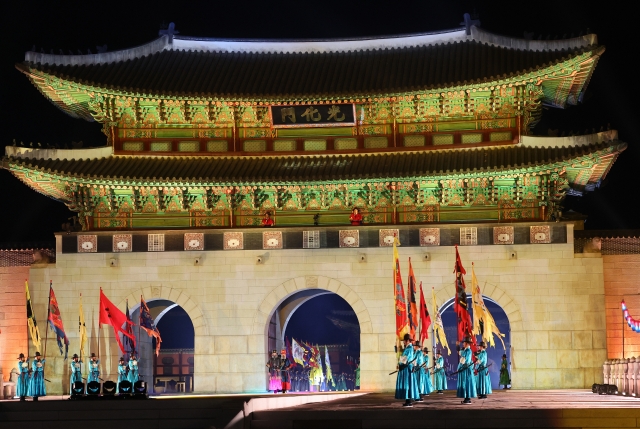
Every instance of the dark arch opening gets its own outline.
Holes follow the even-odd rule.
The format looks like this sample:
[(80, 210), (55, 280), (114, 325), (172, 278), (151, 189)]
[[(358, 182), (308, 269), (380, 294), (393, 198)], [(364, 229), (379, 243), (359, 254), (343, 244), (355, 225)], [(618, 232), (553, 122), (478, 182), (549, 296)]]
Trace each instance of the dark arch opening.
[[(318, 382), (312, 377), (309, 383), (303, 382), (311, 368), (297, 363), (291, 373), (293, 391), (354, 390), (356, 382), (356, 370), (359, 363), (360, 349), (360, 327), (358, 319), (350, 304), (333, 292), (316, 289), (299, 291), (286, 298), (273, 312), (268, 329), (268, 351), (286, 348), (293, 346), (293, 340), (313, 346), (318, 346), (323, 377), (327, 375), (326, 364), (326, 356), (329, 355), (329, 362), (334, 383)], [(290, 356), (293, 350), (289, 349)]]
[[(502, 355), (506, 354), (509, 367), (509, 373), (511, 373), (511, 338), (510, 323), (506, 314), (500, 305), (489, 297), (483, 295), (483, 299), (487, 308), (493, 317), (496, 324), (501, 333), (505, 334), (504, 340), (506, 351), (502, 347), (502, 343), (494, 336), (495, 347), (489, 347), (487, 350), (489, 369), (493, 389), (499, 389), (500, 370)], [(458, 355), (456, 350), (457, 334), (457, 318), (453, 308), (453, 299), (451, 299), (442, 306), (442, 319), (446, 335), (449, 345), (452, 348), (450, 356), (443, 349), (443, 356), (445, 363), (447, 373), (452, 373), (457, 370), (458, 362)], [(448, 389), (456, 389), (457, 376), (447, 377)], [(470, 295), (467, 300), (471, 316), (473, 321), (473, 312), (471, 299)]]
[[(140, 360), (140, 374), (149, 386), (149, 390), (155, 393), (176, 393), (184, 391), (185, 393), (194, 391), (194, 360), (195, 330), (190, 317), (181, 306), (169, 300), (157, 299), (147, 301), (151, 316), (160, 333), (162, 341), (159, 355), (155, 356), (156, 344), (156, 339), (147, 335), (145, 331), (135, 326), (133, 330), (136, 337), (137, 349)], [(131, 314), (131, 319), (137, 325), (139, 321), (139, 304)], [(128, 346), (125, 340), (125, 351), (128, 351)]]

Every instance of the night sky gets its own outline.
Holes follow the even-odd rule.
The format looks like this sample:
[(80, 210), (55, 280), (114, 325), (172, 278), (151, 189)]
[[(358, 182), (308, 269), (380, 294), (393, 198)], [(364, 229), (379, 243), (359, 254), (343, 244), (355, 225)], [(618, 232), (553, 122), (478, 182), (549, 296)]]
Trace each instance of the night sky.
[[(224, 38), (327, 38), (373, 36), (435, 31), (457, 27), (464, 12), (477, 12), (485, 30), (521, 38), (524, 31), (533, 32), (536, 40), (540, 34), (561, 38), (589, 30), (596, 33), (607, 49), (596, 68), (583, 104), (566, 110), (546, 110), (535, 133), (546, 135), (548, 128), (578, 132), (610, 125), (629, 146), (619, 159), (601, 188), (583, 198), (568, 198), (565, 207), (588, 215), (586, 229), (640, 229), (640, 218), (628, 207), (633, 204), (629, 190), (637, 184), (634, 172), (639, 155), (637, 143), (639, 108), (635, 99), (636, 71), (632, 64), (637, 51), (637, 26), (632, 22), (639, 14), (609, 1), (594, 5), (584, 2), (441, 2), (393, 2), (382, 8), (371, 2), (210, 2), (105, 2), (68, 1), (55, 3), (16, 1), (2, 3), (3, 26), (0, 95), (2, 114), (1, 138), (2, 152), (13, 140), (64, 145), (83, 140), (85, 146), (100, 146), (107, 142), (100, 125), (69, 117), (42, 96), (14, 66), (34, 44), (39, 49), (96, 51), (96, 45), (107, 44), (109, 50), (129, 48), (155, 40), (161, 26), (174, 22), (182, 35)], [(3, 195), (0, 243), (53, 241), (53, 234), (71, 214), (64, 205), (30, 190), (6, 171), (0, 170), (0, 185)]]
[(352, 346), (352, 350), (359, 349), (359, 333), (351, 332), (339, 328), (326, 317), (331, 316), (353, 324), (358, 324), (358, 319), (350, 305), (337, 294), (327, 294), (310, 299), (294, 312), (287, 326), (285, 333), (286, 337), (309, 342), (315, 345), (348, 344)]

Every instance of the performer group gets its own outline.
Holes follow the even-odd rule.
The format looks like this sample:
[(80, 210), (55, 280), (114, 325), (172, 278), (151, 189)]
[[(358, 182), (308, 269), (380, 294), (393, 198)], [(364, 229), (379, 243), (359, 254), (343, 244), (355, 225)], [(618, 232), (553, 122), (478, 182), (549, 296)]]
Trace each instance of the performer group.
[[(46, 361), (39, 352), (35, 352), (34, 360), (29, 362), (29, 357), (21, 353), (17, 360), (17, 365), (18, 379), (16, 385), (16, 396), (22, 401), (26, 401), (26, 397), (32, 397), (34, 401), (38, 401), (39, 397), (47, 396), (45, 383), (44, 370)], [(83, 371), (82, 366), (84, 362), (77, 354), (73, 355), (70, 362), (69, 394), (79, 393), (73, 389), (77, 382), (82, 384), (82, 393), (86, 393), (86, 388), (89, 383), (103, 381), (100, 377), (100, 361), (94, 352), (91, 354), (87, 379), (83, 378)], [(119, 392), (121, 382), (126, 380), (131, 383), (131, 388), (139, 378), (138, 365), (139, 361), (134, 351), (131, 353), (126, 364), (124, 357), (120, 357), (118, 368), (117, 392)], [(86, 379), (86, 386), (84, 382)]]
[[(444, 361), (440, 350), (437, 351), (433, 366), (429, 366), (428, 348), (421, 349), (420, 343), (413, 340), (409, 334), (405, 334), (403, 340), (403, 351), (399, 358), (396, 385), (395, 398), (404, 400), (403, 407), (412, 407), (415, 402), (424, 402), (423, 397), (435, 392), (442, 395), (447, 386), (447, 376), (444, 366)], [(492, 394), (491, 380), (488, 367), (486, 344), (482, 342), (478, 343), (476, 353), (471, 350), (472, 340), (467, 338), (458, 346), (459, 362), (456, 372), (449, 375), (457, 375), (457, 397), (463, 399), (461, 404), (471, 404), (471, 398), (487, 399), (487, 395)], [(503, 356), (501, 368), (500, 383), (506, 387), (510, 382), (506, 355)], [(430, 375), (434, 375), (433, 384)]]
[(316, 356), (317, 360), (315, 366), (309, 365), (309, 352), (304, 352), (302, 363), (308, 363), (302, 365), (287, 357), (287, 350), (283, 348), (278, 356), (277, 350), (273, 350), (266, 365), (269, 375), (268, 390), (274, 393), (303, 392), (352, 391), (360, 389), (360, 368), (359, 363), (347, 361), (356, 367), (350, 370), (341, 372), (337, 374), (332, 374), (329, 364), (325, 361), (325, 370), (322, 369), (321, 359)]

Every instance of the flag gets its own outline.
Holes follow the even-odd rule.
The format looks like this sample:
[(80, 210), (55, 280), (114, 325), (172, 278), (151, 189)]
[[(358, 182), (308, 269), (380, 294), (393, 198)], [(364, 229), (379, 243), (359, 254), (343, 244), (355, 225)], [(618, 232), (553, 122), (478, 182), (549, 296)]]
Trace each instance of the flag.
[(28, 281), (25, 279), (26, 298), (26, 302), (27, 318), (28, 328), (32, 342), (37, 352), (41, 352), (41, 339), (35, 316), (33, 312), (28, 285)]
[(123, 345), (118, 334), (121, 333), (125, 336), (129, 337), (129, 333), (122, 329), (123, 324), (129, 324), (132, 322), (127, 319), (125, 314), (121, 311), (112, 303), (108, 299), (100, 288), (100, 305), (99, 322), (100, 326), (103, 324), (107, 324), (113, 327), (116, 340), (122, 353), (125, 353)]
[(84, 315), (83, 308), (82, 300), (82, 296), (80, 293), (79, 310), (79, 327), (80, 349), (80, 358), (82, 359), (83, 355), (85, 355), (85, 345), (87, 341), (87, 334)]
[(326, 382), (328, 386), (330, 381), (332, 386), (336, 386), (333, 379), (331, 365), (327, 346), (325, 344), (325, 357), (326, 377)]
[(404, 293), (400, 270), (399, 259), (397, 248), (397, 244), (399, 244), (397, 237), (394, 237), (393, 250), (393, 255), (394, 261), (393, 265), (394, 273), (394, 278), (396, 325), (396, 333), (398, 341), (402, 341), (405, 334), (409, 333), (409, 328), (406, 303)]
[(126, 339), (124, 336), (123, 338), (125, 342), (125, 349), (129, 353), (136, 351), (136, 342), (135, 337), (133, 333), (132, 327), (134, 324), (131, 319), (129, 310), (128, 305), (128, 298), (126, 301), (126, 312), (125, 310), (126, 319), (125, 332), (130, 335), (126, 335)]
[(456, 247), (456, 261), (454, 270), (455, 276), (455, 285), (456, 295), (454, 305), (454, 310), (457, 316), (457, 331), (458, 341), (460, 342), (469, 337), (472, 342), (472, 348), (475, 352), (476, 347), (475, 340), (472, 331), (472, 326), (471, 319), (468, 308), (466, 289), (465, 282), (463, 277), (466, 273), (461, 261), (457, 246)]
[(432, 287), (432, 297), (434, 308), (435, 321), (434, 324), (434, 334), (436, 345), (439, 344), (447, 349), (448, 355), (450, 355), (451, 351), (447, 341), (443, 324), (441, 316), (439, 307), (438, 307), (434, 289)]
[(291, 347), (291, 344), (287, 336), (285, 339), (285, 345), (286, 357), (292, 365), (293, 364), (295, 363), (295, 360), (293, 358)]
[(292, 355), (295, 362), (303, 366), (304, 366), (304, 350), (300, 345), (295, 339), (292, 339)]
[(408, 291), (408, 298), (409, 302), (408, 309), (408, 317), (410, 333), (411, 336), (414, 340), (416, 337), (416, 330), (418, 327), (418, 315), (416, 299), (416, 281), (411, 262), (411, 258), (409, 258), (409, 268)]
[(499, 330), (493, 318), (484, 302), (476, 275), (472, 263), (472, 292), (473, 318), (473, 331), (474, 335), (481, 335), (483, 340), (490, 346), (495, 347), (493, 336), (495, 334), (502, 343), (504, 351), (506, 347), (503, 340), (504, 335)]
[(156, 340), (156, 346), (155, 353), (158, 357), (162, 340), (159, 331), (155, 326), (153, 321), (151, 317), (149, 308), (142, 296), (141, 297), (140, 316), (139, 325), (148, 335), (150, 337), (154, 337)]
[(68, 356), (69, 341), (65, 333), (56, 297), (52, 287), (52, 282), (50, 282), (49, 309), (49, 316), (48, 321), (50, 328), (56, 333), (57, 343), (62, 356), (63, 350), (63, 341), (65, 346), (64, 356), (66, 360)]
[(431, 319), (429, 313), (423, 293), (422, 282), (420, 284), (420, 327), (421, 325), (420, 332), (420, 341), (424, 346), (424, 339), (428, 339), (428, 331), (431, 324)]

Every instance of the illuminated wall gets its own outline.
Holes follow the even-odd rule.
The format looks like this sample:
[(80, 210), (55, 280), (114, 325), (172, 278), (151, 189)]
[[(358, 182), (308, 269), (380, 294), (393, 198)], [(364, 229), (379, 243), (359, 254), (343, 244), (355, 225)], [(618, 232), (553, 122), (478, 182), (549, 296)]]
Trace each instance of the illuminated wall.
[[(29, 275), (29, 267), (25, 265), (20, 267), (0, 267), (0, 371), (4, 380), (8, 381), (12, 368), (15, 368), (18, 355), (22, 353), (27, 354), (26, 343), (27, 330), (26, 321), (25, 280)], [(40, 330), (43, 335), (46, 316), (39, 320), (41, 325)], [(35, 352), (32, 346), (30, 352), (32, 356)]]

